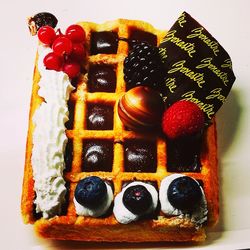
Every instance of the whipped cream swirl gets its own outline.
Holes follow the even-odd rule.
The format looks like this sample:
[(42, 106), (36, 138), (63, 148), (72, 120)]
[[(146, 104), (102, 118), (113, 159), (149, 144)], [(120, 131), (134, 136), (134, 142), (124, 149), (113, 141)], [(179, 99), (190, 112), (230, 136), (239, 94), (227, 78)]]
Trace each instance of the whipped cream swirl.
[(152, 213), (156, 208), (158, 203), (158, 194), (154, 186), (150, 184), (143, 182), (137, 181), (135, 181), (128, 184), (128, 185), (123, 188), (121, 192), (116, 195), (114, 202), (114, 210), (113, 208), (114, 215), (117, 221), (122, 224), (127, 224), (133, 221), (137, 221), (140, 217), (139, 215), (133, 213), (126, 208), (123, 202), (123, 196), (126, 189), (132, 186), (141, 185), (145, 187), (151, 195), (152, 197), (152, 204), (144, 214), (145, 215)]
[[(198, 203), (192, 211), (193, 212), (189, 212), (182, 210), (178, 209), (172, 206), (169, 201), (168, 198), (167, 194), (169, 186), (173, 180), (177, 178), (185, 176), (186, 175), (178, 174), (173, 174), (164, 178), (161, 182), (159, 193), (159, 198), (161, 205), (161, 209), (163, 213), (169, 216), (179, 216), (182, 218), (186, 218), (190, 219), (193, 223), (197, 225), (197, 229), (203, 223), (207, 220), (208, 209), (207, 208), (207, 204), (204, 192), (202, 188), (198, 182), (198, 184), (200, 187), (202, 195), (202, 197), (199, 204)], [(197, 182), (195, 179), (194, 180)]]
[(69, 98), (71, 92), (74, 88), (71, 84), (68, 76), (64, 73), (51, 70), (47, 70), (43, 64), (43, 59), (51, 50), (50, 48), (40, 45), (38, 49), (39, 58), (38, 61), (38, 70), (41, 76), (41, 78), (38, 84), (40, 88), (37, 94), (45, 99), (36, 111), (33, 117), (33, 122), (35, 126), (33, 134), (33, 146), (31, 160), (33, 168), (34, 187), (36, 194), (35, 205), (36, 203), (36, 212), (42, 212), (44, 218), (48, 218), (60, 214), (62, 205), (65, 199), (65, 195), (66, 191), (65, 182), (63, 178), (63, 171), (65, 167), (64, 157), (64, 153), (67, 142), (65, 123), (68, 119), (68, 112), (67, 101)]
[(74, 198), (73, 200), (75, 205), (76, 213), (77, 214), (81, 216), (99, 217), (100, 216), (106, 213), (110, 206), (113, 200), (114, 194), (113, 196), (113, 191), (110, 185), (105, 182), (105, 184), (107, 188), (107, 196), (103, 203), (99, 206), (95, 208), (89, 208), (84, 206), (77, 202), (77, 201), (74, 196)]

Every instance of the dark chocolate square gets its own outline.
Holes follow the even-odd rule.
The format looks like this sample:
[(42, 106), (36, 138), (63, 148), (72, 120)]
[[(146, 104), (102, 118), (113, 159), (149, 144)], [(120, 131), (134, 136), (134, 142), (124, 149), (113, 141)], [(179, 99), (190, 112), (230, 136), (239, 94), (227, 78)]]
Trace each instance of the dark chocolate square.
[(142, 42), (146, 42), (151, 45), (156, 46), (157, 46), (157, 39), (156, 35), (152, 34), (152, 33), (141, 30), (136, 29), (132, 29), (130, 33), (129, 40), (132, 41)]
[(82, 164), (82, 171), (86, 172), (101, 171), (110, 172), (112, 171), (113, 159), (113, 155), (114, 155), (113, 151), (114, 147), (113, 142), (114, 141), (98, 139), (100, 140), (88, 140), (83, 142)]
[(116, 88), (116, 70), (114, 66), (112, 65), (91, 65), (88, 74), (88, 91), (91, 92), (115, 92)]
[(167, 170), (170, 172), (201, 172), (201, 162), (200, 158), (202, 145), (202, 135), (199, 134), (195, 136), (187, 136), (179, 139), (173, 140), (167, 140)]
[(91, 50), (91, 55), (102, 54), (115, 54), (117, 53), (118, 43), (118, 35), (116, 32), (110, 31), (105, 31), (101, 32), (92, 32), (91, 37), (91, 45), (90, 52)]
[(112, 130), (113, 128), (113, 112), (114, 114), (113, 106), (109, 105), (105, 105), (101, 104), (90, 103), (87, 107), (87, 129), (90, 130)]
[(157, 164), (157, 154), (156, 143), (151, 141), (139, 140), (129, 140), (124, 143), (124, 154), (125, 168), (125, 172), (156, 172)]

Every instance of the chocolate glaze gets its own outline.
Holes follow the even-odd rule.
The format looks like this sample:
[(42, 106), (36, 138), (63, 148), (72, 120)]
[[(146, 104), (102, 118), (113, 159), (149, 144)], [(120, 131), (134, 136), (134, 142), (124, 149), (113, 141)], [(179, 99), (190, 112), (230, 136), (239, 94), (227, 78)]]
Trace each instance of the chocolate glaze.
[(150, 44), (150, 45), (157, 46), (157, 39), (156, 35), (153, 34), (149, 32), (144, 32), (146, 31), (136, 29), (132, 29), (130, 33), (129, 40), (133, 42), (131, 43), (130, 44), (130, 49), (132, 48), (134, 40), (136, 42), (146, 42)]
[(116, 32), (110, 31), (104, 31), (102, 32), (92, 32), (91, 37), (91, 47), (90, 49), (91, 55), (102, 54), (115, 54), (117, 53), (118, 43), (118, 35)]
[(185, 99), (197, 103), (206, 115), (207, 120), (211, 119), (225, 101), (235, 79), (232, 67), (232, 63), (228, 54), (225, 50), (211, 34), (200, 24), (187, 13), (183, 12), (182, 14), (170, 29), (166, 36), (159, 45), (161, 54), (165, 69), (166, 77), (165, 87), (161, 90), (163, 94), (166, 104), (169, 105), (181, 99)]
[(111, 172), (112, 170), (113, 158), (113, 142), (108, 140), (91, 140), (83, 142), (82, 164), (82, 171), (86, 172), (99, 171)]
[(116, 86), (116, 74), (114, 66), (110, 65), (92, 65), (89, 70), (88, 77), (89, 77), (88, 86), (88, 91), (91, 92), (115, 92)]
[(112, 130), (113, 128), (113, 108), (112, 106), (97, 104), (89, 104), (87, 108), (87, 129), (92, 130)]
[(178, 139), (172, 140), (168, 140), (167, 143), (167, 170), (170, 172), (200, 172), (201, 170), (201, 166), (200, 157), (202, 145), (202, 140), (203, 138), (201, 134), (199, 134), (195, 136), (188, 136)]
[(155, 142), (146, 141), (140, 140), (129, 140), (124, 143), (124, 150), (125, 172), (155, 172), (156, 170), (157, 163), (156, 144)]

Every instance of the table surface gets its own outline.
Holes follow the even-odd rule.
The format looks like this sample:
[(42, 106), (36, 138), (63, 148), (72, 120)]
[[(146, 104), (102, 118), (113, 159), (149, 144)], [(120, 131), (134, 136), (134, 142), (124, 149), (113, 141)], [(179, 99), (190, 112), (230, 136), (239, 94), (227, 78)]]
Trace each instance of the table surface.
[[(0, 165), (2, 176), (0, 183), (1, 201), (1, 206), (0, 220), (2, 224), (0, 231), (0, 241), (1, 249), (96, 249), (101, 248), (118, 249), (141, 248), (160, 249), (176, 248), (227, 249), (236, 249), (250, 247), (250, 221), (248, 213), (250, 209), (250, 170), (249, 166), (250, 158), (249, 153), (250, 131), (250, 81), (249, 70), (250, 50), (249, 39), (250, 41), (249, 17), (250, 1), (197, 1), (157, 1), (136, 1), (132, 0), (120, 1), (111, 0), (101, 1), (94, 0), (88, 1), (77, 0), (64, 2), (56, 0), (17, 1), (10, 0), (1, 2), (1, 40), (1, 59), (0, 63), (1, 79), (0, 103), (2, 140), (0, 144)], [(64, 28), (71, 24), (81, 20), (97, 22), (119, 18), (137, 19), (148, 21), (156, 27), (163, 29), (169, 29), (183, 11), (187, 12), (208, 29), (211, 34), (219, 41), (232, 57), (234, 71), (237, 79), (230, 93), (226, 102), (217, 114), (220, 178), (220, 202), (221, 212), (219, 224), (208, 233), (208, 239), (203, 245), (195, 246), (156, 244), (131, 245), (121, 244), (116, 245), (108, 244), (90, 244), (75, 242), (64, 242), (38, 239), (34, 234), (32, 226), (23, 224), (20, 213), (20, 205), (26, 138), (34, 59), (36, 51), (36, 38), (30, 36), (26, 23), (26, 17), (42, 11), (48, 11), (55, 14), (59, 20), (59, 26)]]

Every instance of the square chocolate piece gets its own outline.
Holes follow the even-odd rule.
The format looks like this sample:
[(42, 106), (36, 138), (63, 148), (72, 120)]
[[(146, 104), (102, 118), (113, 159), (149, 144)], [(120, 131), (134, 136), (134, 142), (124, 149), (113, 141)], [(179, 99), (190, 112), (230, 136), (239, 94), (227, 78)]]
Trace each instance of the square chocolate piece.
[(157, 163), (156, 144), (155, 142), (140, 140), (129, 140), (124, 143), (124, 150), (125, 172), (156, 172)]
[[(132, 40), (139, 42), (145, 42), (151, 45), (156, 46), (157, 46), (157, 37), (153, 34), (149, 32), (144, 31), (137, 29), (132, 29), (130, 33), (129, 40), (134, 41)], [(131, 50), (131, 47), (130, 48)]]
[(115, 54), (117, 53), (118, 43), (118, 35), (116, 32), (110, 31), (103, 31), (101, 32), (92, 32), (91, 37), (91, 55), (102, 54)]
[(114, 66), (110, 65), (91, 65), (89, 71), (88, 76), (89, 80), (88, 81), (88, 91), (91, 92), (115, 92), (116, 88), (116, 71)]
[(83, 161), (82, 167), (82, 171), (86, 172), (90, 172), (101, 171), (110, 172), (112, 171), (113, 159), (113, 142), (108, 140), (104, 140), (98, 139), (100, 140), (93, 140), (85, 141), (83, 144), (82, 163)]
[(113, 112), (114, 114), (113, 106), (109, 105), (98, 104), (92, 103), (94, 104), (89, 103), (87, 107), (87, 129), (90, 130), (112, 130), (113, 128)]

